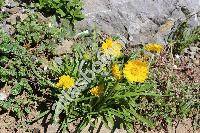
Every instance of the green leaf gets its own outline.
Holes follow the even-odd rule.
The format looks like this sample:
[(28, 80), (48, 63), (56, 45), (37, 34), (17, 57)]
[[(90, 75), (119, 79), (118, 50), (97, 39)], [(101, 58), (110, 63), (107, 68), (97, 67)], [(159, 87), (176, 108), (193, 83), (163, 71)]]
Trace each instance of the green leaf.
[(116, 95), (110, 98), (110, 99), (114, 99), (125, 98), (137, 96), (151, 96), (158, 97), (169, 96), (171, 95), (162, 95), (155, 93), (143, 93), (129, 92), (124, 93), (126, 94), (120, 95)]
[(184, 116), (182, 117), (186, 117), (190, 110), (191, 105), (192, 107), (192, 102), (190, 101), (188, 102), (182, 102), (180, 106), (180, 113)]
[(77, 128), (77, 132), (79, 132), (83, 130), (88, 124), (89, 122), (88, 118), (83, 118), (81, 122), (78, 124)]
[(114, 109), (110, 108), (109, 111), (109, 113), (123, 119), (124, 118), (122, 112), (118, 111)]
[(11, 90), (11, 94), (13, 95), (17, 95), (22, 92), (23, 89), (27, 89), (31, 94), (33, 91), (30, 85), (29, 85), (27, 80), (23, 78), (22, 80), (21, 78), (21, 81), (15, 84), (15, 85)]
[(58, 9), (55, 11), (62, 16), (60, 17), (64, 17), (66, 14), (62, 11), (64, 10)]
[(135, 112), (130, 112), (132, 113), (133, 113), (133, 114), (137, 120), (138, 120), (144, 124), (145, 124), (150, 127), (152, 128), (155, 127), (155, 123), (152, 121), (148, 119), (147, 119), (141, 115)]
[(16, 83), (18, 84), (14, 84), (16, 85), (12, 88), (11, 93), (13, 95), (19, 95), (17, 94), (21, 93), (22, 89), (22, 87), (20, 83)]

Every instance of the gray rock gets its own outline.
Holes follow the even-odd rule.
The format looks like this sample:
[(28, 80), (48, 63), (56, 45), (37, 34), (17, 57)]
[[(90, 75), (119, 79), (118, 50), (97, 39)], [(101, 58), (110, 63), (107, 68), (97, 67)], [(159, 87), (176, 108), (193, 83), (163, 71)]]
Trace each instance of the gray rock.
[(0, 100), (6, 100), (8, 96), (6, 93), (0, 92)]
[(62, 63), (63, 62), (61, 57), (55, 57), (54, 60), (58, 65), (61, 65)]
[(198, 59), (194, 59), (193, 62), (196, 66), (200, 66), (200, 60)]
[(73, 41), (68, 40), (64, 40), (61, 45), (58, 45), (55, 50), (55, 54), (58, 55), (62, 55), (67, 53), (71, 53), (72, 51), (72, 47), (74, 43)]
[(17, 13), (16, 14), (12, 14), (9, 18), (5, 19), (6, 23), (8, 23), (12, 25), (16, 24), (17, 21), (20, 20), (22, 21), (26, 19), (28, 16), (27, 14)]
[(12, 7), (18, 6), (19, 4), (20, 3), (13, 1), (15, 0), (5, 0), (4, 3), (5, 1), (5, 6)]
[(199, 48), (194, 46), (191, 46), (189, 47), (192, 52), (195, 52), (199, 50)]
[[(48, 18), (44, 17), (41, 13), (38, 13), (38, 21), (42, 23), (48, 21)], [(33, 13), (34, 13), (34, 10), (30, 11)]]
[(16, 30), (15, 29), (12, 25), (6, 24), (2, 26), (2, 28), (7, 34), (12, 35), (14, 34)]
[(15, 14), (20, 12), (20, 8), (18, 7), (14, 7), (12, 8), (4, 8), (4, 11), (8, 12), (12, 14)]
[(190, 24), (191, 26), (195, 26), (199, 25), (199, 20), (197, 13), (200, 9), (200, 0), (83, 0), (85, 4), (84, 11), (86, 15), (86, 19), (82, 21), (77, 24), (77, 28), (82, 29), (91, 28), (95, 25), (100, 29), (105, 32), (112, 35), (118, 35), (122, 38), (126, 38), (126, 41), (130, 42), (131, 45), (135, 45), (135, 44), (151, 42), (166, 43), (166, 38), (165, 40), (166, 35), (170, 32), (172, 27), (180, 21), (185, 19), (191, 15)]
[(6, 19), (7, 23), (11, 24), (12, 25), (16, 24), (17, 19), (17, 15), (15, 14), (12, 15), (8, 18)]
[(19, 14), (21, 21), (25, 20), (28, 16), (27, 14)]

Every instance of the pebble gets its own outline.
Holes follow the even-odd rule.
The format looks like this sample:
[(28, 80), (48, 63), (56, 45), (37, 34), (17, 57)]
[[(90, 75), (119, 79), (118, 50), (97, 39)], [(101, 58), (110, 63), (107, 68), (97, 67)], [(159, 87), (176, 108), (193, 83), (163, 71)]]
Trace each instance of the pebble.
[(3, 30), (10, 35), (13, 35), (15, 32), (15, 28), (12, 26), (7, 24), (3, 26)]
[(199, 51), (197, 50), (200, 48), (197, 47), (190, 47), (190, 51), (193, 52)]
[(19, 6), (19, 3), (12, 0), (5, 0), (5, 5), (9, 7), (14, 7)]
[(194, 61), (193, 59), (193, 63), (197, 66), (200, 66), (200, 60), (199, 59), (195, 59)]
[(20, 12), (20, 8), (18, 7), (13, 7), (15, 8), (8, 9), (8, 8), (4, 10), (12, 14), (16, 14), (16, 13)]
[(189, 62), (189, 58), (185, 56), (184, 59), (187, 64)]
[(8, 96), (6, 93), (4, 93), (0, 92), (0, 100), (6, 100)]
[(27, 14), (21, 14), (19, 15), (22, 22), (24, 20), (29, 16)]
[(188, 54), (189, 51), (188, 48), (185, 48), (184, 51), (185, 54)]
[(55, 57), (55, 59), (54, 59), (57, 64), (61, 65), (63, 62), (61, 57)]
[(7, 23), (11, 24), (12, 25), (16, 24), (17, 19), (17, 15), (15, 14), (12, 15), (8, 18), (6, 19)]

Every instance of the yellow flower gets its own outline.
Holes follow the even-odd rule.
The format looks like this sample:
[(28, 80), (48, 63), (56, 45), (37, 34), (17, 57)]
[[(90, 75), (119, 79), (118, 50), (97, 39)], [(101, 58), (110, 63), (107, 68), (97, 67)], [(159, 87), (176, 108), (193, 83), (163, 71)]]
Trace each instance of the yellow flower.
[(104, 89), (103, 85), (101, 85), (99, 86), (93, 87), (90, 91), (91, 94), (94, 95), (98, 97), (102, 94)]
[(127, 65), (126, 63), (123, 71), (124, 75), (129, 82), (139, 82), (143, 83), (147, 77), (148, 73), (148, 63), (144, 61), (138, 60), (131, 60), (127, 62)]
[(113, 57), (117, 57), (121, 56), (122, 52), (121, 54), (122, 45), (118, 42), (112, 40), (112, 38), (107, 38), (104, 43), (103, 43), (101, 48), (104, 54), (108, 55), (112, 55)]
[(151, 52), (160, 53), (163, 49), (163, 45), (154, 43), (150, 43), (144, 46), (145, 50)]
[(71, 87), (75, 85), (75, 80), (68, 75), (66, 75), (68, 76), (64, 75), (60, 77), (59, 76), (59, 80), (57, 84), (56, 83), (56, 87), (60, 88), (69, 89)]
[(118, 80), (120, 80), (122, 77), (122, 72), (120, 70), (119, 66), (116, 64), (115, 63), (112, 67), (112, 75)]

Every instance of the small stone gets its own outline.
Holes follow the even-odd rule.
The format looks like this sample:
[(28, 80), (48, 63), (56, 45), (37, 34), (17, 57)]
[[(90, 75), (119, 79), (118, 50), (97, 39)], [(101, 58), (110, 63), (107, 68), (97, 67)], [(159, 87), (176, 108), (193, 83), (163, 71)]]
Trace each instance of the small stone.
[(55, 57), (55, 59), (54, 59), (57, 64), (61, 65), (62, 63), (63, 62), (61, 57)]
[(20, 14), (20, 18), (22, 22), (24, 20), (29, 16), (26, 14)]
[(188, 48), (191, 50), (189, 51), (195, 52), (200, 48), (192, 46)]
[(49, 21), (48, 25), (51, 29), (52, 26), (51, 21), (50, 23)]
[(187, 67), (191, 68), (193, 65), (190, 61), (187, 65)]
[(176, 59), (180, 59), (180, 56), (177, 54), (175, 55)]
[(16, 7), (9, 9), (7, 7), (6, 11), (12, 14), (14, 14), (19, 13), (20, 9), (19, 7)]
[(184, 57), (185, 62), (188, 63), (189, 62), (189, 58), (188, 57)]
[(184, 51), (184, 53), (188, 54), (189, 53), (189, 49), (187, 48), (185, 48)]
[(13, 35), (15, 32), (15, 28), (13, 26), (6, 24), (6, 26), (5, 24), (3, 28), (4, 30), (4, 31), (10, 35)]
[(200, 54), (198, 52), (196, 55), (195, 53), (195, 58), (200, 59)]
[(19, 3), (12, 0), (5, 0), (5, 6), (11, 7), (15, 7), (19, 5)]
[(72, 48), (71, 48), (74, 43), (73, 42), (73, 41), (68, 40), (64, 40), (62, 44), (63, 45), (58, 45), (56, 49), (55, 50), (56, 55), (62, 55), (67, 53), (71, 53), (72, 52)]
[(10, 23), (12, 25), (16, 24), (17, 19), (17, 15), (15, 14), (12, 15), (8, 18), (6, 19), (7, 23)]
[(200, 60), (198, 59), (194, 60), (193, 61), (193, 62), (196, 66), (200, 66)]
[(173, 65), (173, 68), (176, 69), (178, 68), (177, 65)]
[[(48, 20), (46, 17), (45, 17), (40, 13), (38, 13), (38, 21), (42, 23)], [(34, 11), (33, 10), (33, 12), (34, 12)]]
[(6, 100), (8, 96), (7, 94), (0, 92), (0, 100)]

